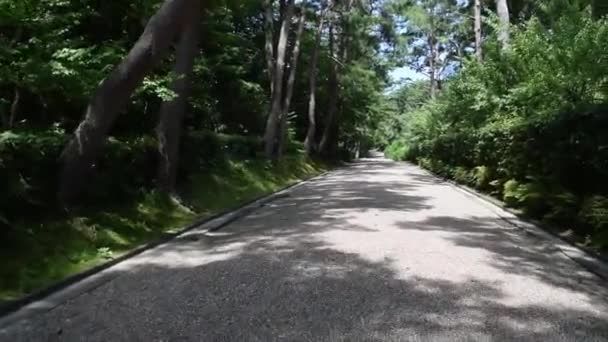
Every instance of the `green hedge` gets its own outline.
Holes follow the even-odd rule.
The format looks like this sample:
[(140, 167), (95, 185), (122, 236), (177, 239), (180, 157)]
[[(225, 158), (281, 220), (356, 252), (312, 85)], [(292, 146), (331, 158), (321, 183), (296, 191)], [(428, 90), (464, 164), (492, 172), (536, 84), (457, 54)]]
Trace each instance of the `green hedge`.
[(572, 230), (601, 248), (608, 249), (608, 136), (608, 66), (605, 59), (608, 48), (608, 20), (593, 20), (587, 11), (575, 11), (552, 22), (550, 27), (534, 18), (512, 28), (510, 50), (499, 49), (494, 36), (488, 38), (483, 62), (465, 60), (459, 72), (447, 81), (443, 91), (433, 100), (408, 112), (396, 142), (386, 151), (397, 159), (408, 158), (441, 175), (489, 192), (533, 217), (550, 221), (553, 225)]
[(608, 105), (596, 105), (579, 110), (568, 110), (553, 116), (549, 122), (540, 123), (534, 122), (506, 127), (490, 128), (477, 132), (455, 131), (421, 142), (414, 146), (403, 141), (394, 142), (387, 150), (387, 156), (397, 160), (408, 159), (440, 175), (493, 194), (512, 207), (519, 208), (532, 217), (540, 218), (563, 227), (574, 228), (581, 236), (592, 236), (595, 244), (602, 248), (608, 248), (608, 155)]

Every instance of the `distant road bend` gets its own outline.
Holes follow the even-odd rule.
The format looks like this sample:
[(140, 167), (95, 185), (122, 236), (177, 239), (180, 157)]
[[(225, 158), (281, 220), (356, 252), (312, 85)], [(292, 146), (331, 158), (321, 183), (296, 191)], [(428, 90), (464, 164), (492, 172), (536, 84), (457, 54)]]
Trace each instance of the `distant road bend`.
[(214, 233), (197, 230), (109, 269), (112, 278), (71, 297), (50, 310), (0, 325), (0, 341), (437, 341), (608, 341), (608, 289), (601, 279), (589, 273), (540, 238), (528, 235), (505, 222), (485, 203), (411, 165), (376, 158), (364, 160), (295, 188), (289, 196), (280, 198)]

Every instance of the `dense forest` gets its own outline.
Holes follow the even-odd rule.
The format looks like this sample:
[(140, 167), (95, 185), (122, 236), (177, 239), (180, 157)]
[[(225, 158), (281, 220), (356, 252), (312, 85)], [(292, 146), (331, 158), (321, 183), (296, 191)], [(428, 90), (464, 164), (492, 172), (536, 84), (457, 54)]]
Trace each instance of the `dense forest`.
[[(15, 298), (151, 240), (201, 216), (210, 215), (320, 172), (337, 161), (356, 158), (371, 148), (385, 149), (389, 158), (412, 161), (439, 174), (493, 194), (534, 217), (556, 223), (600, 249), (608, 246), (608, 139), (608, 65), (608, 6), (599, 0), (245, 0), (142, 0), (120, 1), (82, 0), (0, 0), (0, 257), (10, 261), (0, 266), (0, 301)], [(397, 81), (390, 78), (391, 70), (406, 66), (422, 79)]]

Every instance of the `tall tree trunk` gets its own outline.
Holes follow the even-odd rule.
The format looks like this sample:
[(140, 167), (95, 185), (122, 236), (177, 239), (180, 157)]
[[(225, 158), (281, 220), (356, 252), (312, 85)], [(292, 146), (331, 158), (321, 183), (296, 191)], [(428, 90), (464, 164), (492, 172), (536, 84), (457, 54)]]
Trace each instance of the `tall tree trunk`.
[(279, 122), (281, 113), (283, 106), (283, 86), (285, 67), (285, 61), (288, 38), (292, 19), (294, 12), (294, 0), (289, 0), (284, 14), (279, 38), (276, 51), (277, 59), (276, 57), (275, 68), (273, 83), (274, 91), (273, 93), (271, 109), (267, 120), (264, 138), (265, 148), (265, 153), (270, 158), (274, 160), (279, 130)]
[(15, 123), (18, 115), (21, 102), (21, 91), (19, 87), (20, 86), (15, 86), (14, 95), (10, 110), (7, 126), (10, 129), (14, 128)]
[(436, 57), (435, 40), (434, 33), (432, 32), (430, 33), (428, 42), (430, 47), (429, 67), (430, 69), (430, 94), (431, 98), (435, 98), (437, 91), (437, 68)]
[[(19, 86), (19, 81), (15, 84), (13, 100), (9, 109), (9, 113), (5, 116), (1, 110), (0, 114), (3, 126), (9, 129), (13, 128), (19, 109), (20, 105), (21, 98), (21, 94)], [(19, 42), (22, 36), (23, 32), (23, 27), (19, 26), (16, 30), (15, 35), (6, 48), (9, 49)]]
[(475, 42), (476, 49), (475, 51), (477, 60), (481, 63), (483, 59), (482, 36), (482, 25), (481, 27), (482, 22), (481, 18), (482, 8), (482, 0), (475, 0), (474, 7), (474, 20)]
[(273, 32), (273, 0), (264, 0), (264, 14), (265, 50), (267, 66), (269, 75), (270, 84), (271, 104), (274, 94), (274, 75), (276, 66), (275, 61), (274, 49)]
[(329, 156), (333, 154), (332, 148), (334, 137), (333, 137), (336, 113), (338, 108), (339, 85), (338, 76), (338, 68), (337, 61), (338, 57), (336, 53), (335, 42), (334, 29), (333, 25), (330, 26), (329, 39), (329, 47), (331, 59), (331, 65), (328, 86), (329, 101), (327, 117), (319, 149), (322, 155)]
[(510, 36), (509, 35), (509, 30), (510, 20), (509, 11), (508, 7), (507, 0), (496, 0), (497, 9), (497, 13), (500, 21), (499, 36), (499, 40), (501, 43), (503, 49), (507, 49), (509, 45)]
[(430, 94), (431, 98), (435, 98), (437, 93), (437, 68), (438, 70), (437, 61), (437, 53), (436, 47), (437, 41), (435, 29), (435, 9), (436, 3), (434, 0), (431, 9), (429, 14), (428, 12), (430, 24), (427, 40), (428, 45), (429, 43), (430, 54), (429, 58), (430, 78)]
[(315, 138), (316, 136), (316, 95), (317, 67), (319, 56), (319, 52), (323, 29), (325, 21), (325, 17), (329, 8), (328, 4), (328, 8), (321, 13), (318, 24), (313, 51), (311, 63), (309, 70), (309, 82), (310, 90), (308, 112), (308, 126), (306, 138), (304, 143), (307, 155), (311, 156), (314, 152), (316, 148)]
[(184, 25), (176, 51), (176, 59), (173, 74), (176, 78), (173, 82), (172, 89), (176, 96), (172, 100), (164, 102), (161, 106), (157, 135), (159, 152), (158, 188), (162, 191), (168, 193), (174, 193), (176, 183), (179, 158), (179, 147), (181, 135), (183, 118), (190, 94), (194, 63), (199, 50), (199, 42), (200, 28), (199, 23), (201, 16), (200, 0), (191, 0), (192, 4), (188, 11), (189, 17), (185, 19)]
[(159, 10), (149, 21), (142, 35), (125, 58), (99, 86), (95, 92), (88, 106), (85, 117), (76, 130), (72, 139), (63, 150), (61, 158), (64, 164), (60, 181), (60, 198), (64, 201), (70, 201), (80, 194), (86, 181), (86, 174), (99, 155), (106, 137), (121, 109), (123, 109), (133, 92), (154, 66), (165, 54), (182, 25), (183, 17), (187, 15), (188, 9), (192, 4), (192, 0), (166, 0)]
[(38, 96), (41, 106), (42, 106), (40, 116), (43, 121), (46, 122), (48, 121), (48, 103), (44, 96), (39, 94)]
[(348, 65), (350, 56), (349, 43), (351, 38), (350, 23), (346, 15), (352, 8), (355, 0), (346, 0), (344, 4), (343, 14), (341, 18), (341, 22), (339, 34), (340, 40), (336, 47), (334, 47), (335, 53), (332, 73), (334, 76), (332, 89), (333, 101), (330, 105), (332, 114), (333, 112), (329, 133), (328, 131), (325, 147), (326, 155), (335, 157), (337, 152), (340, 135), (341, 114), (342, 114), (340, 98), (340, 79), (339, 74), (340, 70), (340, 66)]
[(4, 129), (8, 129), (9, 123), (9, 115), (4, 109), (1, 105), (0, 107), (0, 118), (2, 126), (0, 128)]
[(289, 110), (291, 105), (291, 101), (293, 94), (293, 90), (296, 76), (298, 61), (300, 53), (301, 39), (304, 30), (305, 18), (305, 14), (303, 11), (299, 16), (298, 21), (298, 25), (293, 48), (292, 57), (288, 80), (286, 86), (286, 94), (281, 114), (280, 123), (279, 141), (277, 149), (277, 157), (280, 157), (284, 151), (287, 138), (287, 127)]

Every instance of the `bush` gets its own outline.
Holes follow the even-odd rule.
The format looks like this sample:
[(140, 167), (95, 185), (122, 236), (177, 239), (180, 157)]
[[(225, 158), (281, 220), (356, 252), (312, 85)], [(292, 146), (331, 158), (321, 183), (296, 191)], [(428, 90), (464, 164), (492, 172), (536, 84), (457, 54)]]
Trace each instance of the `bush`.
[(485, 166), (478, 166), (474, 168), (472, 176), (474, 184), (476, 188), (484, 190), (489, 188), (491, 184), (492, 180), (492, 174), (491, 169)]
[(608, 248), (608, 198), (600, 195), (596, 195), (586, 198), (583, 204), (580, 213), (581, 218), (593, 228), (593, 233), (595, 244), (600, 248)]
[(409, 149), (405, 142), (401, 140), (397, 140), (389, 145), (385, 150), (385, 156), (393, 160), (397, 161), (401, 161), (408, 160), (409, 154)]
[[(223, 148), (223, 153), (233, 156), (251, 158), (256, 157), (257, 153), (262, 151), (263, 143), (261, 138), (249, 136), (231, 135), (220, 134), (218, 137), (221, 144)], [(288, 146), (292, 146), (295, 144), (288, 144)]]
[(523, 209), (526, 214), (537, 216), (543, 215), (547, 209), (547, 199), (549, 194), (545, 187), (540, 182), (535, 182), (521, 183), (515, 180), (509, 180), (504, 184), (503, 199), (507, 205)]
[[(8, 131), (0, 134), (0, 188), (3, 189), (0, 199), (0, 225), (8, 226), (12, 222), (31, 216), (32, 212), (42, 215), (58, 211), (56, 199), (59, 167), (59, 155), (70, 137), (60, 130), (54, 129), (46, 131)], [(90, 201), (106, 201), (137, 194), (141, 189), (153, 187), (157, 169), (157, 146), (155, 138), (147, 136), (133, 138), (121, 139), (110, 137), (107, 142), (102, 155), (93, 167), (94, 174), (86, 198)], [(206, 131), (189, 132), (183, 140), (180, 158), (180, 178), (185, 179), (192, 171), (208, 168), (222, 161), (228, 155), (244, 159), (253, 158), (261, 150), (262, 144), (260, 138), (229, 135), (220, 135)]]
[(451, 178), (460, 183), (470, 185), (473, 183), (474, 179), (474, 175), (466, 168), (461, 166), (457, 166), (451, 173)]
[(262, 140), (257, 137), (240, 136), (236, 135), (217, 134), (209, 131), (194, 131), (189, 133), (183, 138), (180, 168), (183, 175), (187, 174), (193, 170), (208, 168), (220, 163), (228, 156), (238, 157), (245, 159), (254, 158), (258, 153), (262, 151)]
[(548, 201), (549, 212), (545, 214), (544, 219), (550, 222), (559, 224), (563, 226), (576, 226), (579, 224), (578, 217), (578, 212), (580, 208), (580, 199), (574, 194), (565, 190), (561, 190), (553, 194), (547, 199)]
[(18, 217), (27, 217), (33, 211), (45, 210), (48, 205), (55, 202), (54, 197), (57, 179), (57, 159), (67, 140), (62, 131), (55, 130), (38, 132), (16, 132), (8, 131), (0, 134), (0, 180), (3, 190), (0, 199), (0, 216), (4, 217), (3, 221), (10, 221)]
[(509, 206), (517, 206), (522, 201), (523, 195), (521, 189), (521, 185), (517, 180), (512, 179), (507, 181), (504, 185), (503, 192), (503, 201)]
[(604, 231), (608, 230), (608, 198), (604, 196), (596, 195), (587, 198), (584, 200), (580, 213), (581, 217), (598, 231)]

